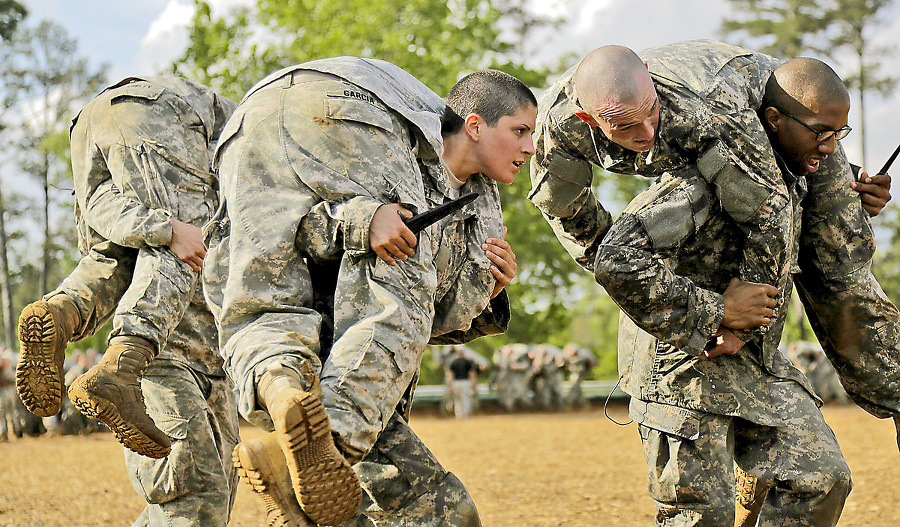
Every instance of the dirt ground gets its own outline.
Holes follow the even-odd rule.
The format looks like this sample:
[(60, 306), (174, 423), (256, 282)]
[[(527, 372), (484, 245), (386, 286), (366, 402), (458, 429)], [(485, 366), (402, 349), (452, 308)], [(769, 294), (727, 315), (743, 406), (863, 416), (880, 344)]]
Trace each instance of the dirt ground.
[[(652, 504), (646, 494), (645, 466), (635, 425), (618, 426), (606, 418), (601, 407), (590, 411), (550, 414), (479, 415), (462, 422), (428, 415), (413, 415), (412, 425), (441, 461), (466, 484), (478, 505), (485, 526), (652, 526)], [(28, 438), (0, 444), (0, 526), (127, 526), (139, 513), (143, 504), (134, 492), (125, 473), (121, 447), (109, 433), (86, 436)], [(841, 526), (891, 527), (900, 524), (900, 466), (893, 425), (889, 420), (877, 420), (854, 406), (829, 406), (823, 412), (835, 431), (853, 472), (854, 487), (843, 514)], [(231, 526), (261, 526), (263, 508), (256, 496), (241, 484)], [(610, 415), (620, 423), (628, 420), (624, 405), (610, 408)], [(241, 429), (246, 438), (258, 434), (252, 426)]]

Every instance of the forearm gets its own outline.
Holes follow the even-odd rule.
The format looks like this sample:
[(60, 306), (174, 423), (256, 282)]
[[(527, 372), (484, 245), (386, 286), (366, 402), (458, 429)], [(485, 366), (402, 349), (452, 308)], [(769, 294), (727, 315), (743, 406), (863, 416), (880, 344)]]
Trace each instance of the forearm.
[(149, 208), (124, 194), (109, 180), (99, 185), (87, 201), (84, 213), (84, 218), (88, 225), (107, 239), (119, 245), (136, 248), (165, 246), (172, 242), (172, 214), (165, 210)]

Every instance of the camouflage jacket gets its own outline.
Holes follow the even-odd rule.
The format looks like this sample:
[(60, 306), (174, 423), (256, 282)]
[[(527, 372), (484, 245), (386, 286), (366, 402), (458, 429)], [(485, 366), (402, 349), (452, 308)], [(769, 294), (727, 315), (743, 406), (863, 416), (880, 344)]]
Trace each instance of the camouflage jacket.
[[(626, 315), (620, 318), (619, 367), (623, 390), (633, 397), (646, 402), (683, 407), (710, 413), (738, 416), (763, 425), (777, 425), (777, 401), (770, 395), (768, 383), (774, 378), (797, 381), (812, 394), (807, 380), (777, 348), (786, 316), (786, 305), (782, 303), (768, 331), (746, 343), (738, 354), (702, 359), (699, 355), (719, 325), (725, 307), (722, 294), (739, 267), (745, 241), (740, 227), (713, 197), (713, 191), (696, 169), (690, 169), (664, 175), (660, 181), (634, 199), (612, 226), (597, 252), (595, 275)], [(806, 189), (805, 178), (792, 178), (790, 189), (793, 204), (792, 227), (786, 240), (789, 264), (779, 271), (780, 296), (790, 297), (793, 274), (799, 271), (796, 261), (801, 214), (799, 203)]]
[(638, 53), (647, 63), (659, 97), (660, 117), (655, 144), (649, 152), (631, 152), (608, 140), (599, 129), (588, 126), (575, 113), (579, 108), (572, 82), (575, 66), (550, 87), (540, 99), (535, 143), (536, 153), (531, 164), (532, 190), (529, 197), (539, 208), (568, 252), (584, 268), (592, 271), (596, 250), (613, 219), (592, 192), (592, 164), (613, 172), (653, 177), (688, 167), (696, 168), (715, 190), (715, 198), (746, 233), (739, 277), (749, 281), (776, 284), (778, 279), (773, 270), (782, 268), (786, 259), (785, 241), (790, 227), (789, 198), (758, 114), (766, 81), (778, 63), (774, 58), (714, 41), (689, 41), (653, 48)]
[[(220, 157), (231, 141), (244, 135), (245, 104), (263, 91), (280, 83), (290, 85), (292, 77), (309, 71), (328, 74), (347, 81), (347, 91), (355, 85), (379, 97), (377, 101), (366, 101), (381, 112), (343, 116), (364, 123), (390, 127), (391, 114), (398, 114), (408, 123), (415, 145), (411, 145), (409, 154), (417, 159), (422, 174), (408, 175), (355, 173), (339, 174), (298, 147), (289, 152), (292, 176), (258, 183), (243, 175), (222, 175), (224, 201), (235, 199), (231, 194), (241, 192), (243, 201), (253, 201), (253, 219), (266, 225), (244, 226), (253, 241), (236, 248), (229, 203), (225, 203), (209, 230), (211, 251), (204, 268), (204, 289), (220, 324), (222, 344), (230, 349), (258, 348), (294, 350), (298, 346), (292, 339), (309, 331), (293, 313), (309, 313), (314, 284), (301, 278), (284, 281), (285, 273), (305, 258), (334, 259), (344, 252), (352, 258), (376, 258), (368, 249), (368, 226), (378, 206), (396, 202), (417, 213), (456, 196), (449, 186), (441, 159), (440, 117), (445, 102), (404, 70), (379, 60), (338, 57), (289, 67), (272, 74), (248, 92), (223, 134), (216, 157)], [(417, 283), (429, 284), (434, 315), (430, 335), (380, 335), (388, 349), (398, 350), (410, 345), (424, 347), (430, 336), (441, 342), (462, 342), (481, 335), (505, 331), (509, 320), (509, 304), (505, 292), (491, 302), (490, 296), (495, 282), (488, 261), (480, 247), (486, 237), (499, 237), (502, 232), (499, 193), (494, 182), (485, 177), (472, 176), (461, 191), (477, 191), (481, 197), (460, 212), (422, 231), (419, 242), (427, 238), (434, 257), (426, 276), (409, 278)], [(369, 170), (375, 173), (385, 148), (375, 144), (349, 145), (360, 159), (371, 160)], [(354, 112), (349, 106), (342, 109), (335, 107), (335, 111)], [(259, 191), (259, 199), (248, 196)]]
[[(185, 186), (208, 188), (208, 211), (205, 215), (205, 221), (217, 207), (216, 180), (212, 172), (212, 157), (219, 134), (237, 104), (216, 94), (208, 88), (177, 77), (128, 77), (107, 88), (93, 100), (73, 119), (70, 131), (72, 142), (76, 221), (79, 225), (79, 247), (84, 254), (91, 245), (106, 239), (126, 247), (164, 246), (170, 244), (173, 212), (165, 209), (164, 203), (177, 200), (179, 189)], [(124, 148), (113, 148), (105, 142), (106, 131), (96, 129), (89, 123), (84, 134), (71, 134), (83, 115), (92, 114), (92, 118), (105, 118), (112, 103), (129, 100), (140, 101), (157, 114), (157, 121), (138, 123), (144, 128), (153, 127), (155, 132), (142, 139), (142, 144), (116, 145)], [(182, 170), (160, 174), (165, 181), (150, 174), (152, 167), (147, 167), (145, 149), (150, 149)], [(178, 128), (171, 125), (173, 121), (184, 122), (203, 131), (204, 144), (188, 144)], [(167, 91), (177, 95), (180, 105), (153, 104)]]

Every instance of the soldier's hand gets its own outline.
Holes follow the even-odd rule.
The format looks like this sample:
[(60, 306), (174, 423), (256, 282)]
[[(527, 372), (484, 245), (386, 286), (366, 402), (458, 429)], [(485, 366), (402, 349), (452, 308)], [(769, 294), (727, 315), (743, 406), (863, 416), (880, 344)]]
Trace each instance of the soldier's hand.
[(198, 227), (173, 219), (172, 220), (172, 238), (168, 248), (181, 260), (186, 263), (195, 271), (200, 271), (202, 264), (207, 252), (207, 250), (203, 242), (202, 230)]
[(861, 172), (859, 182), (851, 182), (851, 188), (859, 192), (863, 207), (871, 217), (877, 216), (890, 200), (892, 197), (890, 193), (891, 179), (890, 175), (884, 174), (870, 176), (865, 172)]
[(515, 276), (517, 265), (515, 261), (516, 257), (505, 237), (508, 229), (505, 225), (503, 228), (504, 239), (488, 238), (481, 248), (485, 251), (485, 256), (495, 264), (490, 269), (496, 281), (495, 288), (490, 298), (494, 298), (512, 281)]
[(732, 329), (748, 329), (760, 326), (770, 325), (777, 302), (775, 298), (778, 294), (778, 290), (770, 285), (743, 281), (737, 278), (732, 278), (724, 294), (725, 305), (723, 318), (721, 324)]
[(414, 255), (417, 239), (415, 235), (405, 224), (403, 219), (412, 217), (413, 213), (397, 204), (387, 204), (379, 207), (371, 220), (369, 231), (369, 240), (370, 248), (383, 260), (390, 265), (396, 265), (396, 259), (405, 260), (409, 257)]
[(719, 329), (713, 336), (712, 345), (709, 346), (700, 354), (701, 358), (709, 359), (726, 354), (733, 355), (738, 353), (745, 343), (745, 342), (736, 336), (727, 328), (720, 325)]

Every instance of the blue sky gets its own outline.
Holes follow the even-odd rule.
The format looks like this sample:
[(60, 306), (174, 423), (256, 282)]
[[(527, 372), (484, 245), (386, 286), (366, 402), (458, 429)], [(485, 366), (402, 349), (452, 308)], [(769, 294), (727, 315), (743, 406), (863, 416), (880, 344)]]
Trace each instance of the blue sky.
[[(110, 80), (134, 74), (152, 74), (163, 68), (179, 55), (186, 43), (185, 25), (189, 22), (193, 9), (193, 0), (144, 0), (137, 2), (126, 0), (25, 0), (31, 23), (47, 18), (63, 26), (78, 41), (80, 54), (87, 56), (96, 64), (111, 63)], [(721, 19), (729, 12), (726, 0), (645, 0), (637, 11), (633, 0), (589, 0), (583, 3), (560, 0), (529, 0), (535, 10), (561, 15), (567, 22), (564, 30), (538, 39), (532, 44), (533, 60), (539, 63), (568, 51), (581, 55), (599, 45), (616, 43), (639, 49), (680, 40), (704, 38), (722, 39), (717, 30)], [(900, 141), (895, 123), (900, 119), (900, 97), (883, 98), (871, 96), (867, 101), (868, 135), (868, 156), (874, 172)], [(894, 19), (885, 23), (874, 36), (879, 44), (900, 44), (900, 20)], [(844, 141), (844, 146), (853, 161), (859, 158), (859, 135), (855, 132)], [(252, 0), (209, 0), (216, 13), (223, 13), (236, 4), (247, 3)], [(839, 73), (846, 74), (853, 64), (850, 60), (838, 64), (829, 61)], [(855, 98), (850, 120), (851, 127), (859, 125)], [(900, 69), (899, 57), (892, 70)]]

